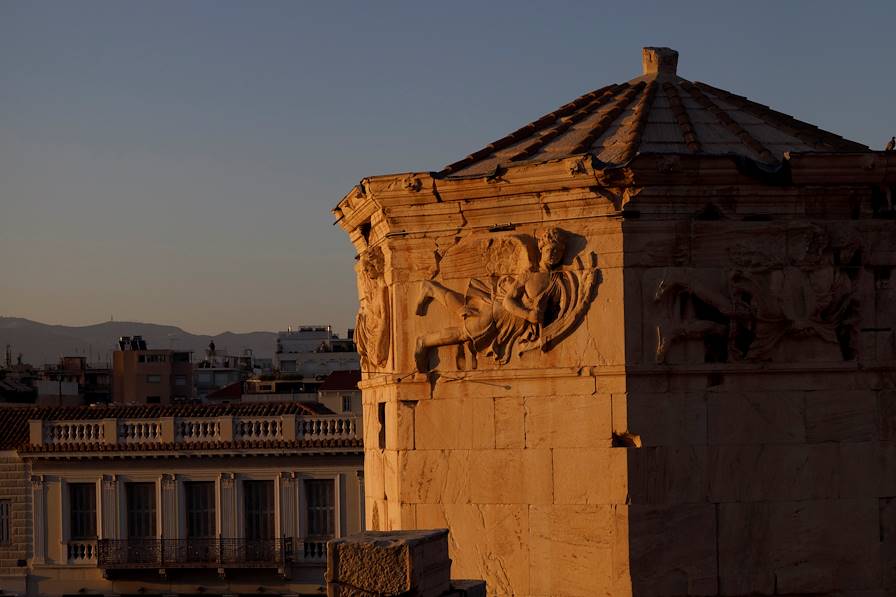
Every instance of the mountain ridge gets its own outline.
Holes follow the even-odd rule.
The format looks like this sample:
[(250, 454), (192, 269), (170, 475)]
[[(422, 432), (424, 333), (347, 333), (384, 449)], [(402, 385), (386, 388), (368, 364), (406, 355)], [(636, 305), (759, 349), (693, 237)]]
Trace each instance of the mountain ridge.
[(211, 340), (215, 342), (217, 350), (232, 354), (239, 354), (245, 349), (251, 349), (256, 357), (272, 357), (275, 345), (276, 332), (259, 331), (244, 333), (238, 333), (227, 331), (214, 335), (190, 333), (177, 326), (142, 322), (111, 321), (81, 326), (69, 326), (44, 323), (18, 317), (0, 317), (0, 350), (4, 350), (8, 344), (14, 360), (20, 352), (24, 362), (37, 366), (57, 362), (60, 356), (87, 356), (90, 364), (104, 364), (111, 361), (111, 352), (117, 348), (117, 339), (121, 336), (141, 335), (147, 342), (149, 348), (188, 350), (196, 353), (193, 359), (200, 359)]

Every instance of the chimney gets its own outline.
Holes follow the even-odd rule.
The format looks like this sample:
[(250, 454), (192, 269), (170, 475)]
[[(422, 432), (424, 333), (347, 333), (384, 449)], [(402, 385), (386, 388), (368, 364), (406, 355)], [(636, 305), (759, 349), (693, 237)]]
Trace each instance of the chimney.
[(665, 47), (644, 47), (642, 50), (642, 66), (644, 75), (657, 74), (676, 75), (677, 71), (678, 55), (678, 51)]

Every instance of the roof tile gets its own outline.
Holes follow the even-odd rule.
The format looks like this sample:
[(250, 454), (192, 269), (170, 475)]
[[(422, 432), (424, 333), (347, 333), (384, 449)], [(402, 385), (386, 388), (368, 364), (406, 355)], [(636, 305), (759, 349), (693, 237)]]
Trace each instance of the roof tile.
[[(690, 153), (706, 155), (734, 154), (767, 163), (778, 163), (786, 152), (843, 152), (870, 151), (867, 146), (846, 139), (742, 97), (700, 82), (693, 83), (676, 75), (677, 52), (661, 48), (663, 68), (647, 69), (643, 75), (625, 83), (610, 85), (585, 94), (443, 169), (439, 175), (457, 177), (486, 175), (500, 165), (540, 162), (591, 153), (607, 166), (619, 166), (639, 153)], [(670, 138), (671, 133), (657, 126), (663, 123), (677, 125), (682, 138)], [(645, 48), (645, 54), (657, 55), (657, 49)]]

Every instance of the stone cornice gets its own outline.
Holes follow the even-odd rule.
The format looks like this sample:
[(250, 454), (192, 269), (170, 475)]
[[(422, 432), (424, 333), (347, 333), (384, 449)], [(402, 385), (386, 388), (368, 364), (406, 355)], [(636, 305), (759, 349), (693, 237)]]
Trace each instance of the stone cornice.
[[(418, 208), (413, 211), (428, 218), (456, 214), (458, 209), (447, 204), (576, 190), (600, 190), (621, 195), (628, 189), (658, 185), (666, 187), (685, 186), (743, 185), (768, 188), (816, 185), (841, 186), (896, 185), (896, 152), (865, 152), (860, 153), (791, 153), (786, 156), (782, 167), (775, 171), (766, 171), (754, 163), (727, 156), (700, 156), (677, 154), (641, 154), (623, 167), (602, 169), (590, 154), (534, 164), (500, 167), (487, 176), (438, 178), (434, 173), (412, 172), (366, 178), (342, 199), (333, 211), (336, 221), (349, 235), (359, 252), (363, 251), (374, 236), (379, 239), (396, 230), (388, 220), (395, 208)], [(384, 214), (384, 230), (374, 232), (376, 212)], [(621, 210), (623, 201), (615, 206)]]

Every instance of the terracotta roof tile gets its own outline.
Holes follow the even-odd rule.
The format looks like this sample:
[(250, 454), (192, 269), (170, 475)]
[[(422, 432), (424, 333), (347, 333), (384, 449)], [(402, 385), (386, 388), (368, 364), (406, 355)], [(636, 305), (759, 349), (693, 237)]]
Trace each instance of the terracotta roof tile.
[(217, 442), (193, 442), (188, 444), (167, 442), (139, 443), (130, 444), (124, 443), (109, 444), (95, 443), (60, 443), (37, 445), (26, 443), (18, 447), (19, 452), (25, 454), (66, 454), (108, 452), (112, 453), (127, 452), (178, 452), (189, 453), (207, 450), (268, 450), (298, 449), (303, 450), (316, 449), (353, 448), (363, 450), (363, 438), (332, 438), (330, 439), (264, 440)]
[(319, 388), (319, 391), (335, 391), (358, 390), (358, 384), (361, 380), (361, 370), (337, 370), (330, 373)]

